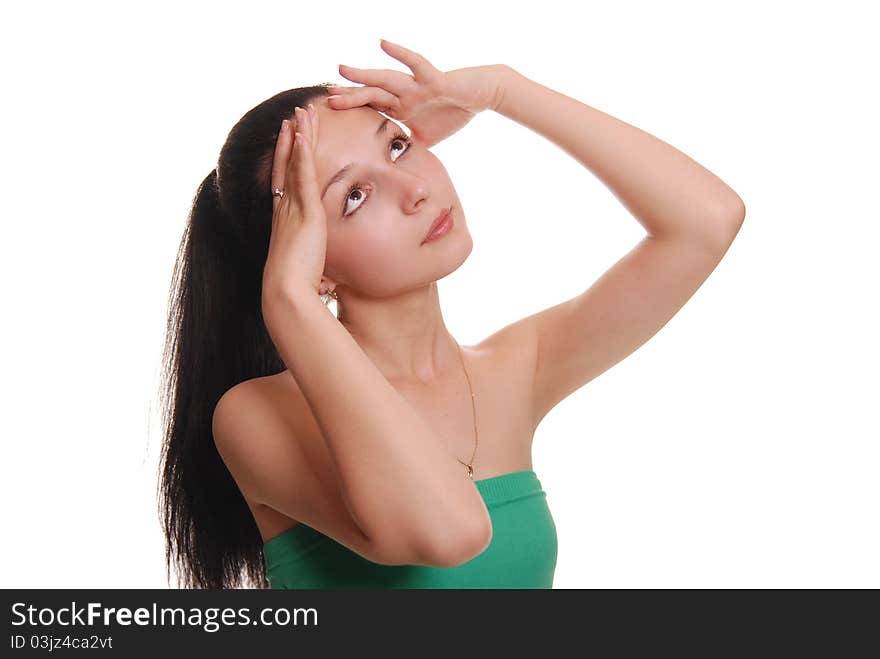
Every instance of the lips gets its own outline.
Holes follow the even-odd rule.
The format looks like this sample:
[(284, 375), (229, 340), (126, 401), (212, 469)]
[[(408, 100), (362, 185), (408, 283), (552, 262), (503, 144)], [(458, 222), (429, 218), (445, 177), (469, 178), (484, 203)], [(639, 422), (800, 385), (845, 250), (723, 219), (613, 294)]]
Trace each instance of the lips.
[(433, 231), (439, 226), (451, 211), (451, 207), (442, 210), (438, 216), (434, 220), (429, 229), (425, 235), (423, 242), (425, 242)]

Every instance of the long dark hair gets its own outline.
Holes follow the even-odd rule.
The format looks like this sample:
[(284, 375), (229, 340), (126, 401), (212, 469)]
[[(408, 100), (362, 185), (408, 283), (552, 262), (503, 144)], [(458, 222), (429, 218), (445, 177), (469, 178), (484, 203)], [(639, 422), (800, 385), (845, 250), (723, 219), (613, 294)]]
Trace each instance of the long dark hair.
[(162, 444), (160, 461), (159, 508), (166, 542), (165, 559), (167, 581), (173, 563), (183, 588), (267, 588), (261, 536), (247, 504), (214, 445), (211, 418), (217, 401), (229, 388), (245, 380), (277, 373), (286, 368), (269, 336), (262, 319), (261, 304), (262, 274), (268, 250), (272, 219), (271, 168), (282, 119), (293, 117), (294, 108), (327, 94), (328, 83), (282, 91), (248, 111), (231, 129), (220, 151), (217, 167), (204, 178), (195, 195), (173, 269), (161, 373)]

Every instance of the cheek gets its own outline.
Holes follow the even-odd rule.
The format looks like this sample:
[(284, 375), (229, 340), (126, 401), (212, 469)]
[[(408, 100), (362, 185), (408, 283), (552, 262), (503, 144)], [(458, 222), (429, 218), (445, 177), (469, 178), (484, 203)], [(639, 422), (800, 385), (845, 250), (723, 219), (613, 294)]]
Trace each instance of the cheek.
[(369, 226), (349, 227), (336, 233), (332, 247), (332, 255), (333, 261), (351, 284), (366, 292), (383, 292), (401, 284), (401, 270), (407, 270), (403, 266), (417, 249), (418, 245), (406, 245), (407, 235), (395, 230), (390, 226), (381, 226), (377, 224)]
[(365, 224), (353, 228), (345, 238), (345, 253), (347, 262), (359, 269), (367, 268), (376, 269), (378, 264), (394, 261), (401, 250), (403, 236), (390, 226), (385, 226), (373, 221), (369, 226)]

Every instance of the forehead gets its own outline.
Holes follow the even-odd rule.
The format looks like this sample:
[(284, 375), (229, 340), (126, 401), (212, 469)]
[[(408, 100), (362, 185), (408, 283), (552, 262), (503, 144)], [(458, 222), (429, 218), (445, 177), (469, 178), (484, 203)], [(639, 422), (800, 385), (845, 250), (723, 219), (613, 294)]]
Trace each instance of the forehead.
[[(321, 190), (338, 171), (350, 163), (364, 162), (372, 158), (377, 150), (376, 129), (387, 117), (374, 109), (364, 106), (342, 110), (337, 110), (327, 106), (325, 98), (314, 104), (319, 113), (319, 124), (315, 163), (317, 178)], [(399, 126), (391, 120), (393, 126)]]
[(338, 110), (326, 107), (319, 107), (316, 103), (319, 113), (319, 130), (317, 142), (317, 153), (320, 163), (329, 167), (336, 165), (336, 169), (346, 164), (350, 158), (355, 157), (362, 148), (369, 147), (374, 143), (374, 135), (376, 128), (386, 117), (380, 113), (365, 106), (343, 110)]

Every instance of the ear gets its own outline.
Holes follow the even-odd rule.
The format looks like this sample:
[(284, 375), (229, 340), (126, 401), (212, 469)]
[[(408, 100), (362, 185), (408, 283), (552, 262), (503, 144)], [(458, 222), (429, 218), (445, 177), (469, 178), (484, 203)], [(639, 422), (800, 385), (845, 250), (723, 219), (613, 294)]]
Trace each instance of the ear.
[(319, 295), (325, 295), (336, 288), (336, 282), (330, 278), (326, 276), (322, 276), (321, 282), (319, 288)]

